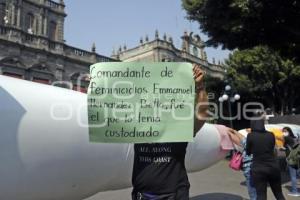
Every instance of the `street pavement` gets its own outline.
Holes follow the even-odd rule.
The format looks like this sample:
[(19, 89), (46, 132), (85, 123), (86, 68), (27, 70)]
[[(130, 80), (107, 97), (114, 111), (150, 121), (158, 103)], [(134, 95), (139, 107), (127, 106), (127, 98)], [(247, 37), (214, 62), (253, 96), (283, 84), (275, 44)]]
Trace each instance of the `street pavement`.
[[(191, 184), (190, 193), (190, 200), (244, 200), (248, 199), (247, 189), (245, 185), (244, 178), (242, 172), (238, 171), (231, 170), (228, 166), (228, 161), (224, 160), (211, 167), (200, 172), (194, 173), (189, 174), (189, 179)], [(131, 200), (130, 196), (131, 190), (130, 188), (128, 189), (114, 191), (102, 192), (97, 194), (91, 197), (84, 200)], [(287, 196), (288, 190), (290, 187), (290, 183), (288, 180), (288, 175), (283, 173), (282, 176), (282, 186), (284, 194), (287, 200), (295, 200), (300, 199), (300, 197), (293, 197)], [(275, 199), (269, 187), (268, 190), (268, 200), (275, 200)], [(298, 181), (298, 189), (300, 185)]]

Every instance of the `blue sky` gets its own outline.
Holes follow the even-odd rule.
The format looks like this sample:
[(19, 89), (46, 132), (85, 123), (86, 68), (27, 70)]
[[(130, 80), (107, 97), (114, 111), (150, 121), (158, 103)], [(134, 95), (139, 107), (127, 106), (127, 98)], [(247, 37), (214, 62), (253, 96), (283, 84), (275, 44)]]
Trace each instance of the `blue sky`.
[[(204, 41), (207, 37), (199, 32), (199, 24), (190, 22), (185, 18), (186, 15), (181, 6), (181, 0), (84, 0), (65, 0), (67, 17), (65, 23), (65, 39), (67, 44), (84, 49), (90, 50), (93, 42), (95, 42), (98, 53), (103, 55), (110, 56), (114, 47), (116, 50), (120, 46), (126, 44), (128, 49), (137, 46), (141, 37), (145, 38), (147, 33), (150, 40), (154, 38), (155, 29), (159, 30), (161, 38), (164, 32), (173, 37), (174, 44), (178, 48), (182, 47), (180, 38), (185, 30), (199, 34)], [(229, 51), (223, 51), (219, 49), (209, 48), (205, 48), (210, 62), (214, 56), (217, 61), (228, 57)]]

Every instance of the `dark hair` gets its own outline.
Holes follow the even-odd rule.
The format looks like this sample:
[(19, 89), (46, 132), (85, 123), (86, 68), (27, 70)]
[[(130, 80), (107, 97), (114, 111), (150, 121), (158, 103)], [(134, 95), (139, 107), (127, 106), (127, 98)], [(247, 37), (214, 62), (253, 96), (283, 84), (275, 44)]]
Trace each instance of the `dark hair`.
[(251, 120), (250, 125), (252, 133), (253, 132), (266, 132), (265, 126), (264, 124), (264, 120), (262, 119), (258, 120)]
[(265, 113), (265, 111), (260, 109), (258, 109), (253, 112), (253, 117), (263, 117)]
[(266, 132), (264, 120), (264, 112), (261, 110), (255, 110), (253, 113), (253, 117), (250, 122), (250, 127), (252, 132)]
[(290, 137), (295, 138), (296, 138), (293, 132), (290, 127), (285, 127), (281, 130), (286, 130), (288, 133)]

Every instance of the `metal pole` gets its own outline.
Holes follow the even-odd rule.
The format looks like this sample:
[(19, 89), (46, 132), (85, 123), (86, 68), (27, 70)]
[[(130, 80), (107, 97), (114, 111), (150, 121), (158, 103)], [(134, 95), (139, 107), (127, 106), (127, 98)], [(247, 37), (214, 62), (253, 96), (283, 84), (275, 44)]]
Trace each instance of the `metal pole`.
[(230, 128), (233, 128), (233, 123), (231, 118), (232, 118), (231, 103), (231, 99), (230, 101), (231, 97), (232, 96), (229, 96), (228, 101), (228, 108), (229, 116)]

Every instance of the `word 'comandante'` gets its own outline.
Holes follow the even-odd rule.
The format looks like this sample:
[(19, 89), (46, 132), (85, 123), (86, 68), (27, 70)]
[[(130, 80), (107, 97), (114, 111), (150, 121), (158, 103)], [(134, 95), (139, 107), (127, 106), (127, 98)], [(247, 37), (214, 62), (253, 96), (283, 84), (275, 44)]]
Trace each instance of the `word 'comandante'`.
[(144, 66), (139, 70), (131, 70), (130, 67), (128, 67), (124, 70), (103, 71), (100, 70), (95, 72), (93, 71), (96, 70), (96, 66), (92, 66), (90, 72), (90, 74), (94, 74), (95, 75), (91, 77), (91, 79), (100, 78), (120, 78), (124, 77), (141, 78), (150, 78), (151, 74), (151, 72), (146, 70)]

